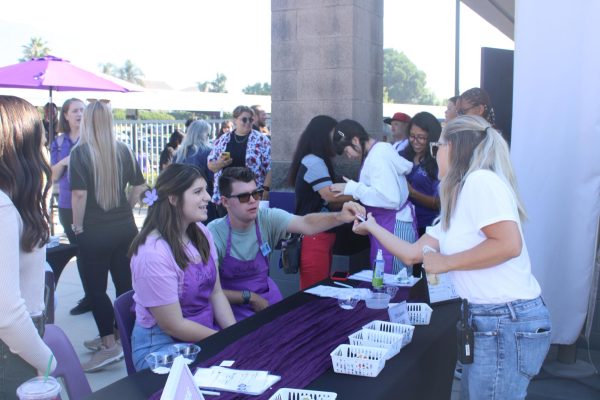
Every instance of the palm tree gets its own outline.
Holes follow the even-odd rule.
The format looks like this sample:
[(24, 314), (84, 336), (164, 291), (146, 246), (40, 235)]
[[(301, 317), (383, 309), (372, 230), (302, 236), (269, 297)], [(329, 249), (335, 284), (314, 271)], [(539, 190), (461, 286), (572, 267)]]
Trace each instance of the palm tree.
[(119, 78), (139, 85), (143, 86), (143, 80), (141, 79), (144, 75), (140, 68), (139, 68), (130, 60), (126, 60), (122, 68), (119, 69)]
[(47, 42), (43, 41), (41, 37), (32, 37), (27, 45), (23, 45), (23, 57), (19, 59), (19, 63), (20, 62), (28, 61), (34, 58), (44, 57), (49, 54), (51, 50), (47, 46)]

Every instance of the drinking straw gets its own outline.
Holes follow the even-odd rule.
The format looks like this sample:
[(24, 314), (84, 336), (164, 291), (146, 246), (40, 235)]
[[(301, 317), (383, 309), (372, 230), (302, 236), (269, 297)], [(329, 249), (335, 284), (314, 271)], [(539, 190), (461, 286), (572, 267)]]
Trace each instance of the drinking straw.
[(46, 382), (48, 378), (53, 359), (53, 354), (51, 354), (51, 355), (48, 362), (44, 377), (44, 382)]

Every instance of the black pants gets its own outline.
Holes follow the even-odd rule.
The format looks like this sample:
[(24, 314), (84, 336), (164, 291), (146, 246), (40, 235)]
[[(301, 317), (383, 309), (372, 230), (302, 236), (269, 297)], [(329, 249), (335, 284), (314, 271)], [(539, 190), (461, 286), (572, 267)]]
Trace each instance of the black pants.
[[(72, 230), (71, 226), (73, 222), (73, 216), (71, 208), (59, 208), (58, 210), (59, 220), (70, 243), (72, 244), (76, 244), (75, 236)], [(84, 280), (84, 276), (79, 256), (78, 255), (76, 260), (78, 271), (84, 292), (85, 298), (89, 299), (88, 293), (87, 286)]]
[[(35, 368), (28, 363), (19, 356), (11, 352), (9, 348), (4, 342), (0, 340), (0, 400), (17, 400), (16, 389), (24, 382), (37, 376), (37, 372)], [(36, 325), (39, 334), (43, 337), (43, 317)]]
[(132, 289), (130, 265), (127, 253), (133, 239), (138, 232), (132, 217), (131, 222), (107, 225), (95, 224), (84, 227), (84, 232), (76, 236), (81, 260), (84, 279), (87, 283), (91, 302), (93, 315), (101, 337), (112, 334), (114, 325), (114, 312), (112, 304), (106, 292), (107, 288), (108, 273), (110, 271), (115, 288), (117, 297)]

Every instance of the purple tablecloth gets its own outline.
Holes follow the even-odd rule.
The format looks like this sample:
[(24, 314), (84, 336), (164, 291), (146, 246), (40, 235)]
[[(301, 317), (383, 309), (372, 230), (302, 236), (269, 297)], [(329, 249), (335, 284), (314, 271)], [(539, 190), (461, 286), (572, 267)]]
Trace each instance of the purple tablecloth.
[[(281, 380), (259, 397), (222, 392), (218, 399), (268, 399), (279, 387), (303, 388), (327, 370), (332, 367), (330, 354), (340, 343), (348, 343), (348, 336), (358, 330), (364, 325), (375, 319), (388, 320), (387, 310), (374, 310), (366, 308), (364, 301), (360, 302), (354, 310), (344, 310), (338, 307), (336, 298), (320, 298), (294, 309), (228, 346), (215, 356), (201, 363), (200, 367), (208, 367), (218, 365), (224, 360), (236, 360), (232, 368), (251, 370), (267, 370), (272, 374), (281, 376)], [(408, 288), (401, 288), (394, 300), (399, 301), (408, 298)], [(151, 395), (150, 400), (159, 400), (161, 391)], [(358, 286), (369, 287), (365, 283)]]

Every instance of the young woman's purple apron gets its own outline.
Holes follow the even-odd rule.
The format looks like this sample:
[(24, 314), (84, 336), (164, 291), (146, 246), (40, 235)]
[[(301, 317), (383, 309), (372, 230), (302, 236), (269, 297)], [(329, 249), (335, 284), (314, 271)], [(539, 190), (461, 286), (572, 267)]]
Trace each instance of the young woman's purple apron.
[(213, 329), (219, 329), (214, 320), (214, 313), (210, 299), (216, 280), (216, 266), (213, 257), (209, 255), (207, 263), (189, 264), (184, 273), (183, 285), (182, 292), (179, 299), (182, 312), (184, 318)]
[[(267, 300), (269, 306), (281, 300), (282, 296), (280, 290), (268, 275), (269, 269), (269, 265), (267, 255), (262, 254), (263, 243), (258, 223), (258, 219), (255, 223), (255, 227), (259, 250), (253, 260), (244, 261), (234, 258), (231, 254), (231, 245), (232, 239), (231, 226), (229, 217), (227, 217), (228, 229), (229, 227), (226, 251), (220, 267), (220, 276), (222, 288), (226, 290), (248, 290), (258, 294)], [(255, 314), (250, 304), (232, 304), (231, 306), (237, 322)]]
[[(412, 209), (412, 205), (407, 198), (403, 205), (398, 210), (381, 208), (379, 207), (365, 206), (366, 212), (371, 213), (379, 225), (393, 234), (395, 234), (396, 220), (396, 214), (403, 209), (408, 206)], [(375, 265), (374, 264), (378, 249), (382, 249), (385, 265), (384, 273), (393, 273), (393, 264), (394, 257), (373, 235), (369, 234), (370, 242), (370, 258), (371, 266)], [(415, 229), (416, 223), (414, 216), (414, 211), (412, 211), (413, 219), (413, 229)]]

